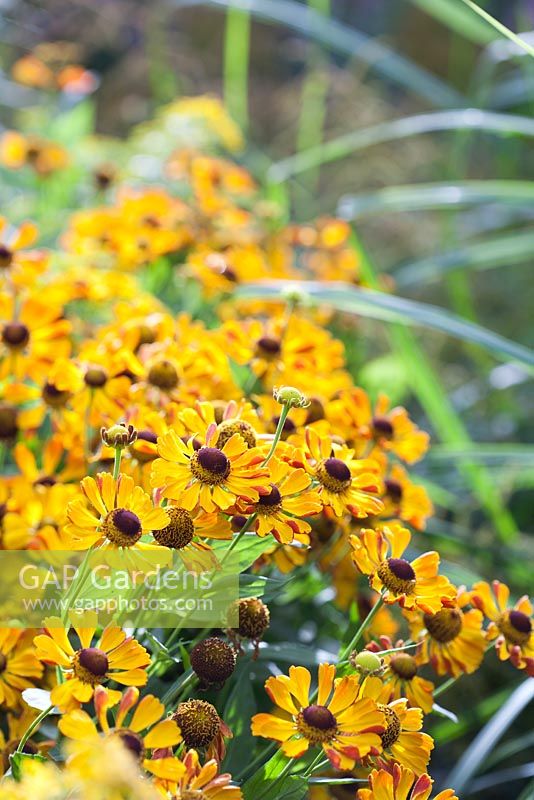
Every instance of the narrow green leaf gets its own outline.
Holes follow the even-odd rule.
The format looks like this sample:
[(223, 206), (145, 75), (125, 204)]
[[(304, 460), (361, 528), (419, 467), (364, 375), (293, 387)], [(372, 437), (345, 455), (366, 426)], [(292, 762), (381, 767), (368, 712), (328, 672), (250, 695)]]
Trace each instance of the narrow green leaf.
[(459, 269), (482, 270), (530, 261), (534, 250), (534, 231), (520, 231), (512, 234), (479, 242), (469, 243), (455, 249), (393, 268), (392, 272), (397, 287), (401, 288), (439, 279), (448, 272)]
[(516, 718), (534, 698), (534, 681), (527, 679), (519, 685), (500, 709), (489, 721), (479, 733), (461, 757), (447, 779), (447, 785), (453, 786), (458, 794), (462, 793), (468, 786), (472, 778), (483, 764), (488, 755)]
[(456, 130), (478, 130), (489, 133), (508, 135), (534, 136), (534, 121), (527, 117), (499, 113), (472, 108), (425, 113), (381, 123), (354, 131), (274, 163), (269, 169), (267, 177), (271, 182), (280, 182), (305, 171), (346, 157), (372, 146), (433, 132)]
[[(510, 358), (534, 368), (534, 352), (528, 348), (513, 342), (474, 323), (468, 321), (446, 310), (430, 305), (368, 289), (363, 289), (339, 282), (324, 282), (307, 281), (298, 284), (300, 288), (317, 302), (347, 313), (366, 316), (388, 322), (422, 326), (440, 331), (455, 338), (474, 343), (485, 348), (497, 356)], [(251, 298), (268, 300), (279, 298), (282, 291), (289, 286), (295, 286), (295, 281), (266, 281), (244, 285), (235, 292), (237, 297)]]
[(223, 74), (224, 78), (224, 100), (230, 114), (244, 131), (248, 126), (248, 84), (250, 40), (250, 15), (248, 11), (230, 3), (226, 15)]
[(371, 193), (343, 197), (339, 203), (338, 212), (342, 218), (349, 220), (380, 213), (423, 211), (457, 208), (476, 205), (496, 203), (531, 208), (534, 200), (534, 182), (517, 180), (467, 180), (454, 183), (428, 183), (390, 187)]
[(471, 0), (461, 0), (465, 5), (478, 15), (503, 36), (509, 39), (521, 49), (531, 56), (534, 56), (534, 48), (520, 37), (505, 26), (483, 9)]
[(496, 38), (496, 34), (481, 20), (468, 9), (460, 5), (454, 0), (411, 0), (411, 2), (452, 30), (474, 43), (480, 45), (487, 45)]

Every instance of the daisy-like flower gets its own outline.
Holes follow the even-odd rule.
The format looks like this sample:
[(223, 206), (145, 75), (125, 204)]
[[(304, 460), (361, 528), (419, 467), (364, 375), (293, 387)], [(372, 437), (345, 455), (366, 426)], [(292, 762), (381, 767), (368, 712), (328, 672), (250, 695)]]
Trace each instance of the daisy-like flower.
[[(149, 694), (139, 701), (139, 690), (131, 685), (121, 695), (114, 723), (111, 727), (108, 720), (108, 710), (117, 704), (116, 692), (111, 694), (105, 687), (96, 686), (94, 696), (94, 702), (98, 726), (87, 712), (79, 708), (73, 709), (61, 717), (58, 727), (62, 734), (72, 740), (91, 746), (101, 735), (118, 738), (141, 766), (148, 772), (160, 779), (170, 781), (177, 781), (184, 772), (184, 765), (171, 755), (155, 758), (151, 757), (154, 751), (175, 747), (182, 739), (179, 727), (173, 719), (162, 719), (165, 713), (165, 708), (162, 702), (154, 696)], [(81, 747), (70, 760), (83, 760), (85, 748)]]
[(378, 677), (371, 676), (365, 679), (360, 689), (360, 697), (373, 699), (377, 704), (378, 708), (384, 713), (386, 726), (381, 736), (383, 752), (379, 756), (381, 762), (396, 762), (412, 770), (415, 774), (420, 775), (426, 770), (434, 744), (432, 737), (421, 731), (423, 720), (423, 711), (419, 708), (408, 708), (408, 700), (403, 698), (386, 703), (389, 690)]
[(483, 616), (478, 609), (466, 609), (470, 602), (470, 594), (460, 587), (454, 607), (443, 608), (435, 614), (428, 614), (417, 611), (405, 612), (410, 628), (411, 639), (422, 642), (421, 656), (425, 664), (428, 660), (438, 675), (448, 674), (456, 678), (463, 673), (470, 674), (477, 670), (483, 660), (486, 644), (482, 628)]
[(198, 504), (209, 514), (219, 509), (223, 511), (236, 503), (237, 499), (242, 498), (256, 503), (268, 484), (268, 470), (261, 466), (264, 456), (258, 447), (249, 448), (242, 436), (236, 433), (220, 448), (213, 446), (217, 431), (216, 425), (208, 428), (205, 445), (196, 450), (194, 436), (185, 444), (172, 429), (158, 440), (158, 452), (160, 457), (153, 462), (152, 479), (153, 486), (162, 488), (163, 495), (179, 502), (181, 507), (191, 511)]
[(243, 510), (245, 514), (257, 514), (254, 529), (261, 538), (271, 533), (277, 541), (283, 544), (292, 542), (295, 534), (308, 534), (311, 530), (311, 525), (301, 517), (318, 514), (322, 508), (320, 496), (316, 491), (310, 490), (311, 478), (303, 469), (295, 469), (285, 462), (273, 457), (269, 463), (270, 481), (270, 493), (261, 494), (257, 503), (246, 506)]
[(4, 294), (0, 298), (0, 324), (2, 328), (0, 336), (0, 379), (10, 375), (18, 379), (29, 377), (39, 384), (52, 369), (56, 359), (68, 357), (71, 347), (69, 336), (72, 324), (63, 315), (63, 310), (60, 305), (37, 297), (29, 297), (22, 302), (19, 309), (15, 309), (15, 302), (11, 296)]
[[(422, 661), (419, 651), (405, 650), (386, 654), (382, 659), (386, 669), (381, 678), (389, 690), (389, 700), (394, 700), (403, 697), (407, 698), (411, 706), (419, 707), (426, 715), (432, 710), (434, 685), (431, 681), (424, 679), (418, 674)], [(377, 654), (382, 650), (398, 649), (404, 646), (404, 641), (398, 640), (395, 644), (388, 636), (380, 636), (380, 646), (375, 642), (368, 643), (366, 649)]]
[[(144, 686), (147, 681), (146, 667), (150, 664), (150, 657), (146, 649), (131, 636), (127, 637), (124, 631), (118, 627), (108, 626), (94, 645), (92, 644), (96, 628), (73, 628), (81, 646), (76, 650), (69, 639), (68, 631), (61, 627), (52, 627), (52, 622), (59, 624), (59, 620), (53, 620), (45, 630), (46, 632), (35, 637), (36, 657), (44, 663), (60, 667), (66, 680), (55, 686), (51, 693), (51, 702), (63, 710), (71, 710), (90, 700), (94, 696), (95, 688), (111, 679), (125, 686)], [(111, 691), (110, 695), (112, 699), (119, 699), (120, 693)]]
[(191, 749), (181, 758), (186, 771), (173, 788), (173, 800), (187, 800), (194, 798), (201, 800), (242, 800), (243, 795), (239, 787), (231, 785), (232, 776), (228, 773), (219, 773), (217, 761), (212, 759), (201, 765), (197, 750)]
[(34, 244), (38, 236), (38, 230), (32, 222), (23, 222), (20, 227), (6, 236), (7, 220), (0, 216), (0, 284), (5, 277), (17, 287), (27, 286), (31, 287), (39, 274), (45, 271), (48, 261), (48, 256), (43, 251), (29, 250), (25, 249)]
[(456, 590), (446, 577), (438, 575), (439, 555), (435, 550), (425, 553), (410, 562), (402, 557), (411, 540), (410, 532), (397, 523), (388, 527), (384, 526), (381, 530), (365, 529), (350, 537), (353, 561), (361, 573), (369, 576), (370, 585), (375, 591), (382, 592), (384, 601), (389, 604), (396, 603), (407, 609), (417, 608), (429, 614), (433, 614), (439, 611), (444, 603), (452, 602), (456, 594)]
[(206, 539), (226, 540), (232, 538), (232, 528), (230, 522), (219, 513), (207, 513), (200, 508), (190, 511), (178, 506), (168, 505), (165, 509), (169, 519), (168, 523), (163, 529), (153, 531), (154, 538), (159, 545), (177, 552), (186, 567), (191, 570), (214, 569), (218, 563), (217, 559)]
[[(432, 791), (433, 779), (425, 772), (417, 778), (413, 771), (399, 764), (386, 765), (379, 770), (373, 770), (368, 778), (369, 788), (358, 789), (357, 796), (358, 800), (428, 800)], [(438, 793), (432, 800), (459, 800), (452, 789), (447, 789)]]
[(315, 429), (307, 427), (305, 439), (306, 443), (302, 459), (303, 464), (318, 483), (318, 490), (325, 507), (331, 508), (336, 516), (340, 517), (348, 512), (359, 519), (381, 513), (384, 508), (382, 501), (378, 498), (379, 486), (378, 466), (374, 461), (354, 459), (352, 450), (334, 445), (329, 436), (321, 436)]
[(43, 667), (36, 655), (33, 643), (33, 632), (29, 630), (24, 631), (20, 629), (8, 628), (0, 628), (0, 706), (15, 709), (21, 705), (21, 694), (24, 689), (32, 688), (41, 677), (43, 673)]
[(311, 747), (320, 746), (333, 766), (338, 769), (352, 769), (356, 763), (369, 755), (377, 755), (382, 751), (381, 738), (385, 730), (384, 716), (373, 699), (359, 697), (358, 679), (354, 676), (347, 676), (335, 681), (336, 666), (322, 663), (319, 668), (317, 701), (310, 698), (311, 673), (302, 666), (290, 666), (289, 676), (269, 677), (265, 684), (266, 691), (276, 706), (289, 715), (289, 719), (266, 713), (256, 714), (252, 719), (252, 734), (273, 739), (281, 743), (281, 749), (288, 758), (299, 758)]
[(341, 393), (339, 398), (332, 401), (328, 408), (328, 418), (335, 432), (339, 432), (356, 448), (358, 453), (376, 449), (380, 451), (393, 453), (399, 458), (407, 463), (412, 464), (423, 457), (429, 447), (429, 435), (421, 430), (411, 421), (407, 412), (403, 407), (390, 408), (389, 398), (381, 393), (373, 411), (369, 395), (361, 388), (357, 387)]
[(510, 605), (510, 591), (507, 585), (498, 581), (493, 581), (492, 586), (485, 582), (479, 582), (474, 584), (471, 596), (473, 604), (491, 621), (486, 632), (486, 638), (490, 641), (494, 641), (499, 660), (509, 660), (517, 669), (525, 669), (529, 676), (534, 677), (534, 628), (532, 616), (533, 610), (531, 601), (526, 595), (522, 596), (515, 605)]
[(217, 763), (221, 762), (226, 752), (225, 739), (232, 738), (233, 733), (218, 713), (215, 707), (210, 703), (204, 700), (192, 699), (179, 704), (172, 716), (179, 725), (186, 749), (202, 750), (208, 759), (215, 759)]
[(381, 495), (385, 508), (381, 516), (399, 518), (413, 527), (420, 530), (425, 529), (426, 521), (434, 512), (434, 507), (424, 487), (418, 485), (412, 482), (406, 470), (399, 464), (393, 464), (387, 476), (383, 482), (383, 491)]
[(140, 549), (152, 549), (158, 545), (140, 541), (143, 534), (161, 530), (170, 523), (169, 516), (163, 508), (155, 507), (150, 498), (140, 487), (134, 485), (133, 479), (129, 476), (120, 474), (115, 481), (110, 472), (97, 473), (96, 479), (88, 476), (81, 481), (81, 487), (86, 499), (73, 500), (68, 506), (67, 515), (69, 522), (65, 527), (65, 533), (71, 541), (69, 545), (72, 549), (85, 550), (96, 545), (114, 549), (136, 547)]

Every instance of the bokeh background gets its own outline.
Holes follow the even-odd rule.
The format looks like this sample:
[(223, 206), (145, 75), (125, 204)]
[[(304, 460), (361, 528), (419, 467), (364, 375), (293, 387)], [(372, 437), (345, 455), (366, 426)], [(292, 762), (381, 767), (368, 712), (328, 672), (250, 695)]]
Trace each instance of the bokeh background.
[[(98, 80), (91, 98), (91, 125), (98, 136), (128, 139), (133, 129), (177, 97), (209, 93), (221, 97), (244, 132), (247, 143), (238, 156), (265, 188), (266, 199), (277, 201), (282, 190), (288, 214), (296, 221), (338, 214), (353, 223), (365, 277), (400, 296), (439, 306), (525, 347), (532, 344), (534, 212), (534, 59), (456, 0), (271, 0), (184, 2), (180, 0), (53, 0), (34, 2), (0, 0), (0, 124), (12, 129), (37, 121), (47, 99), (12, 80), (10, 69), (15, 60), (49, 42), (69, 61), (85, 65)], [(534, 459), (532, 448), (532, 385), (526, 364), (462, 340), (451, 325), (450, 334), (401, 328), (362, 318), (355, 327), (337, 321), (354, 375), (369, 390), (385, 389), (395, 402), (406, 403), (420, 424), (432, 432), (435, 446), (417, 471), (437, 503), (437, 514), (428, 527), (429, 546), (438, 547), (457, 582), (503, 577), (517, 596), (532, 588)], [(490, 755), (471, 750), (471, 773), (462, 797), (527, 798), (534, 796), (533, 734), (526, 707), (508, 702), (521, 678), (492, 659), (474, 679), (459, 682), (445, 705), (461, 719), (436, 718), (431, 730), (441, 744), (432, 769), (439, 782), (478, 736), (493, 736), (487, 723), (502, 708)], [(313, 654), (326, 650), (340, 614), (327, 603), (329, 590), (311, 578), (293, 584), (287, 595), (300, 601), (274, 614), (283, 641), (292, 628), (299, 643)], [(478, 4), (534, 45), (534, 0), (495, 0)], [(5, 175), (0, 190), (3, 214), (24, 215), (24, 198)], [(44, 226), (45, 237), (52, 242), (62, 222), (51, 217)], [(74, 132), (55, 126), (67, 147)], [(65, 112), (75, 105), (73, 97), (64, 99)]]

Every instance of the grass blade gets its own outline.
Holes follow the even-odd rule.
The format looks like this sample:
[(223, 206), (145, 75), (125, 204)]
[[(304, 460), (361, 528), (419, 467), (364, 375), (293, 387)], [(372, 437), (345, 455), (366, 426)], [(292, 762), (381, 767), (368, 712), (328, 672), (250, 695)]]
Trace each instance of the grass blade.
[(210, 6), (223, 9), (233, 6), (248, 12), (255, 18), (271, 23), (280, 24), (320, 43), (329, 50), (349, 57), (364, 63), (390, 81), (423, 98), (434, 107), (450, 107), (466, 105), (466, 100), (462, 95), (438, 78), (407, 59), (399, 55), (382, 43), (334, 20), (328, 20), (322, 15), (292, 0), (170, 0), (173, 6), (179, 8), (202, 6)]
[(531, 260), (534, 249), (534, 231), (522, 231), (508, 235), (469, 244), (452, 250), (395, 267), (391, 270), (398, 288), (403, 288), (439, 279), (449, 272), (459, 269), (484, 270), (519, 263), (524, 263)]
[(485, 46), (495, 39), (495, 35), (488, 26), (468, 9), (451, 0), (411, 0), (411, 2), (458, 34), (476, 44)]
[(496, 203), (531, 208), (534, 200), (534, 183), (530, 181), (512, 180), (465, 180), (452, 183), (427, 183), (390, 187), (371, 193), (344, 197), (340, 200), (338, 212), (344, 219), (351, 220), (378, 213), (407, 212), (422, 210), (431, 210), (448, 209), (475, 205)]
[(515, 719), (534, 698), (534, 681), (527, 679), (517, 687), (497, 713), (493, 716), (476, 737), (461, 757), (446, 781), (447, 786), (452, 786), (458, 794), (462, 793), (494, 747)]
[(494, 134), (534, 136), (534, 121), (527, 117), (491, 112), (470, 108), (426, 113), (386, 122), (352, 132), (274, 163), (268, 171), (268, 179), (273, 182), (280, 182), (305, 171), (348, 157), (354, 153), (375, 145), (432, 132), (455, 130), (478, 130)]
[(225, 104), (232, 117), (245, 132), (249, 123), (248, 106), (248, 84), (250, 40), (250, 14), (245, 10), (230, 3), (226, 13), (223, 74)]
[[(528, 348), (513, 342), (474, 323), (467, 321), (445, 309), (369, 289), (363, 289), (340, 282), (324, 282), (307, 281), (300, 284), (300, 288), (315, 299), (318, 303), (325, 304), (344, 312), (367, 316), (389, 322), (418, 325), (438, 330), (456, 338), (482, 346), (495, 355), (510, 357), (527, 366), (534, 367), (534, 352)], [(284, 289), (295, 285), (295, 281), (266, 281), (244, 285), (236, 293), (237, 297), (270, 299), (278, 298)]]
[(488, 13), (471, 0), (461, 0), (465, 5), (478, 15), (503, 36), (507, 38), (531, 56), (534, 56), (534, 48)]

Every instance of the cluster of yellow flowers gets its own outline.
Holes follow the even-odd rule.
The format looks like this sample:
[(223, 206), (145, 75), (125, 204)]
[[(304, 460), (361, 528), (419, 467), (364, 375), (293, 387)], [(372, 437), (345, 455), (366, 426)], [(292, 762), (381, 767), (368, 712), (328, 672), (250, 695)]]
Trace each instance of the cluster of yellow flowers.
[[(233, 161), (190, 148), (173, 153), (165, 165), (168, 187), (117, 188), (112, 168), (101, 169), (96, 177), (103, 204), (71, 215), (56, 252), (34, 249), (39, 236), (35, 225), (0, 223), (0, 444), (4, 466), (0, 486), (0, 545), (3, 550), (112, 550), (178, 552), (190, 567), (199, 552), (224, 554), (253, 537), (265, 545), (252, 570), (265, 576), (314, 569), (333, 590), (333, 601), (343, 612), (356, 607), (360, 620), (334, 664), (319, 664), (317, 680), (303, 665), (269, 677), (264, 687), (275, 709), (252, 716), (252, 734), (277, 741), (287, 761), (283, 774), (303, 776), (298, 759), (307, 759), (305, 775), (350, 773), (367, 787), (358, 789), (359, 800), (427, 800), (433, 788), (427, 770), (434, 742), (422, 729), (440, 691), (435, 681), (477, 671), (490, 641), (501, 659), (534, 676), (532, 606), (525, 596), (514, 604), (504, 583), (456, 587), (440, 571), (439, 553), (426, 551), (424, 527), (434, 509), (425, 489), (414, 481), (408, 469), (426, 453), (430, 440), (402, 407), (393, 407), (383, 394), (374, 403), (347, 370), (343, 344), (325, 327), (326, 312), (310, 305), (302, 288), (268, 303), (231, 301), (236, 285), (267, 278), (361, 280), (348, 225), (332, 218), (301, 226), (283, 226), (249, 174)], [(171, 649), (168, 641), (117, 626), (0, 630), (0, 695), (3, 762), (15, 777), (2, 783), (2, 797), (87, 797), (118, 798), (162, 796), (171, 800), (257, 800), (219, 769), (231, 731), (214, 703), (195, 697), (199, 681), (217, 690), (231, 677), (238, 659), (257, 652), (269, 624), (269, 610), (260, 598), (240, 599), (238, 628)], [(12, 133), (3, 141), (3, 163), (16, 168), (26, 164), (44, 174), (66, 162), (49, 146)], [(156, 673), (162, 653), (179, 652), (174, 664), (189, 650), (191, 676), (183, 663), (172, 689), (161, 699), (142, 690)], [(199, 288), (205, 316), (171, 311), (176, 293)], [(50, 692), (50, 707), (39, 713), (21, 695), (33, 687)], [(61, 740), (68, 740), (65, 769), (59, 770), (47, 754)], [(214, 118), (213, 100), (207, 100), (208, 118)], [(325, 797), (323, 783), (311, 796)], [(450, 789), (435, 798), (453, 798)]]

